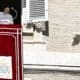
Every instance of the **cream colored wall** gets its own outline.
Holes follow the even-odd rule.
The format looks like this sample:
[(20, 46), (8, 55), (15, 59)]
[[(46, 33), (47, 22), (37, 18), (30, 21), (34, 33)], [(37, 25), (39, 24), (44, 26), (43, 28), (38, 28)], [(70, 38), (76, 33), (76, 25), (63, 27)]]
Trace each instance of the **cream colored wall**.
[(80, 44), (73, 47), (72, 45), (73, 39), (74, 38), (76, 34), (80, 34), (80, 0), (49, 0), (49, 31), (50, 37), (49, 35), (48, 45), (47, 47), (49, 51), (55, 51), (60, 52), (58, 51), (65, 52), (80, 52)]

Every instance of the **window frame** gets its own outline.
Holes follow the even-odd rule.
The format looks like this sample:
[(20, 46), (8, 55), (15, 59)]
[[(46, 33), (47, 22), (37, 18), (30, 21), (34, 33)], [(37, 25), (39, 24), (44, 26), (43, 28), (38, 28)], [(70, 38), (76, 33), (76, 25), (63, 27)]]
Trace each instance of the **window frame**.
[[(22, 25), (24, 23), (33, 22), (44, 21), (48, 21), (48, 0), (45, 0), (45, 14), (44, 18), (39, 19), (41, 18), (37, 18), (31, 19), (30, 16), (30, 0), (26, 0), (26, 8), (22, 8), (22, 19)], [(27, 20), (25, 21), (23, 21), (23, 20)], [(25, 18), (27, 19), (24, 19)]]

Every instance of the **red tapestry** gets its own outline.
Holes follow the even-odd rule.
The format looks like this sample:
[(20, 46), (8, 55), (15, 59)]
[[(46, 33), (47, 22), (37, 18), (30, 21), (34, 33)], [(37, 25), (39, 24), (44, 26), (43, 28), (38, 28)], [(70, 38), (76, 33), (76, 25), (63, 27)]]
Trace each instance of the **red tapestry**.
[(22, 69), (22, 39), (21, 26), (19, 25), (0, 25), (0, 80), (22, 80), (22, 72), (23, 74)]

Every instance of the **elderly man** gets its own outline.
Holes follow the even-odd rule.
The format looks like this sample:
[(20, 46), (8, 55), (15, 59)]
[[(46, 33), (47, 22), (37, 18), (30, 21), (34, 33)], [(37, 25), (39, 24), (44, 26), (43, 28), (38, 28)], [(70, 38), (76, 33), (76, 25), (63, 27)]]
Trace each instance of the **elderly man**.
[(6, 8), (4, 8), (3, 12), (0, 12), (0, 24), (13, 24), (13, 18), (11, 14), (10, 15), (10, 10), (7, 6)]

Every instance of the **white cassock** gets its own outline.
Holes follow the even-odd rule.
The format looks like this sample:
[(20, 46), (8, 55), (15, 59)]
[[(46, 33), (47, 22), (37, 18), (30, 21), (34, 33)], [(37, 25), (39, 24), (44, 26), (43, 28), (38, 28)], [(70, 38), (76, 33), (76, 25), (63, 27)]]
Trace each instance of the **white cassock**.
[(14, 22), (13, 21), (13, 17), (9, 14), (5, 14), (2, 12), (0, 12), (0, 24), (13, 24)]

